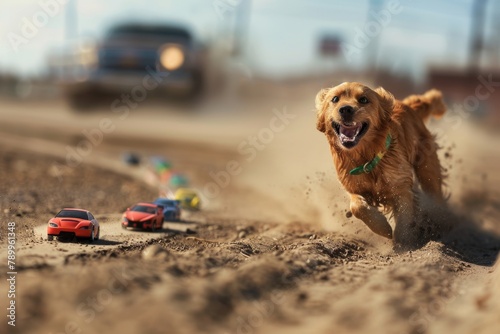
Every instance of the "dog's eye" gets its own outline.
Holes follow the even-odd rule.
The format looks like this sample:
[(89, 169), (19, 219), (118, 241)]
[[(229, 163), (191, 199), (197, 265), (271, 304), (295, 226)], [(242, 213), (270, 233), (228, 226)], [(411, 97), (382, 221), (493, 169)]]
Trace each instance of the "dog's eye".
[(362, 96), (363, 97), (360, 97), (358, 101), (360, 102), (358, 103), (365, 104), (369, 103), (369, 101), (366, 97)]
[(332, 100), (333, 103), (337, 103), (339, 101), (339, 97), (338, 96), (334, 96)]

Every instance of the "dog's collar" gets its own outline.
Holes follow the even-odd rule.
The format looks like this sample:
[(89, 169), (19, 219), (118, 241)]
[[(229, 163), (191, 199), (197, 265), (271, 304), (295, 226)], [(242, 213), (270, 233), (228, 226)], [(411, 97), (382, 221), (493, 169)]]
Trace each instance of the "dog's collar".
[(378, 153), (375, 157), (375, 158), (365, 164), (361, 166), (359, 166), (353, 169), (348, 173), (351, 175), (359, 175), (365, 173), (367, 174), (371, 172), (378, 164), (382, 159), (386, 153), (392, 141), (392, 137), (391, 137), (390, 133), (389, 133), (386, 138), (385, 145), (385, 150)]

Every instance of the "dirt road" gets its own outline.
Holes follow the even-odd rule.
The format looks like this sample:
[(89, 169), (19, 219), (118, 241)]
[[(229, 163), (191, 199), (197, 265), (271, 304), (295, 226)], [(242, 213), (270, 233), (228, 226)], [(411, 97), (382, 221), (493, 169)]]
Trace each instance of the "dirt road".
[[(413, 252), (395, 253), (390, 242), (373, 235), (358, 221), (346, 217), (347, 200), (336, 180), (324, 140), (314, 129), (310, 106), (305, 103), (287, 108), (293, 118), (260, 149), (250, 145), (248, 135), (258, 135), (276, 115), (270, 111), (242, 133), (224, 141), (224, 150), (209, 140), (195, 153), (186, 153), (179, 144), (172, 147), (155, 146), (153, 137), (143, 152), (168, 154), (186, 171), (202, 192), (225, 170), (228, 161), (238, 161), (241, 168), (226, 184), (218, 184), (218, 196), (206, 196), (203, 211), (184, 214), (182, 223), (164, 226), (163, 230), (154, 234), (137, 231), (124, 231), (119, 226), (120, 213), (132, 202), (156, 198), (157, 189), (141, 182), (141, 171), (117, 165), (122, 147), (117, 143), (118, 133), (110, 135), (116, 140), (102, 144), (81, 164), (66, 171), (63, 181), (53, 167), (55, 162), (65, 165), (64, 146), (51, 155), (32, 153), (38, 143), (30, 141), (30, 150), (23, 149), (11, 132), (4, 130), (0, 164), (2, 234), (0, 252), (2, 260), (7, 256), (6, 222), (16, 222), (16, 327), (11, 327), (3, 319), (0, 328), (3, 333), (349, 333), (496, 333), (500, 325), (500, 268), (494, 266), (500, 246), (498, 175), (483, 167), (498, 163), (498, 138), (469, 125), (447, 129), (440, 142), (443, 147), (442, 159), (449, 172), (450, 207), (432, 219), (453, 224), (452, 230)], [(86, 207), (96, 214), (102, 225), (101, 241), (94, 244), (69, 242), (49, 242), (44, 239), (44, 224), (59, 208), (66, 205)], [(208, 147), (218, 147), (216, 158), (207, 161)], [(0, 265), (3, 283), (8, 269), (4, 260)], [(196, 136), (192, 132), (190, 148), (197, 147)], [(474, 141), (468, 140), (462, 133), (474, 133)], [(61, 139), (44, 137), (56, 146)], [(6, 310), (6, 299), (2, 296), (2, 309)], [(193, 122), (185, 118), (178, 122)]]

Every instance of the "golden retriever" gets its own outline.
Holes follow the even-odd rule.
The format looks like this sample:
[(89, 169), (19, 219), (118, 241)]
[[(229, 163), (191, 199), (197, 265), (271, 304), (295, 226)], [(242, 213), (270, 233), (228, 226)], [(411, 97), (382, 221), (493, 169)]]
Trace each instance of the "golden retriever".
[[(420, 209), (415, 187), (415, 178), (419, 182), (421, 190), (439, 202), (444, 202), (442, 189), (443, 181), (442, 169), (437, 154), (438, 145), (424, 123), (430, 116), (441, 117), (446, 111), (440, 91), (431, 90), (422, 95), (412, 95), (401, 101), (396, 100), (393, 95), (382, 88), (372, 89), (360, 83), (346, 82), (332, 88), (323, 89), (316, 95), (317, 129), (326, 135), (339, 180), (350, 195), (350, 210), (355, 217), (362, 220), (372, 231), (386, 238), (393, 238), (396, 245), (412, 248), (419, 243), (418, 225)], [(392, 213), (396, 224), (394, 233), (384, 214), (378, 209), (382, 207), (386, 213)]]

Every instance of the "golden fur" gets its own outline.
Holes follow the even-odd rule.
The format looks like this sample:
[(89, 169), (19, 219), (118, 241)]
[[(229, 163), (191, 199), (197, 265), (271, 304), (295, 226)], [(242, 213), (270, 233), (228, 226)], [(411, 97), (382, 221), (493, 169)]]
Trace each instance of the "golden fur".
[[(328, 141), (339, 180), (351, 196), (350, 208), (353, 215), (362, 220), (373, 232), (388, 238), (393, 238), (397, 244), (411, 246), (418, 242), (418, 234), (416, 228), (419, 212), (414, 186), (416, 177), (422, 190), (438, 201), (444, 201), (442, 191), (443, 175), (436, 151), (438, 147), (434, 138), (425, 126), (424, 121), (432, 115), (438, 117), (446, 112), (440, 91), (431, 90), (422, 95), (412, 95), (401, 101), (396, 100), (393, 95), (382, 88), (372, 89), (359, 83), (351, 82), (341, 84), (332, 88), (323, 89), (316, 95), (317, 129), (325, 134)], [(371, 172), (358, 175), (350, 175), (349, 171), (372, 160), (380, 152), (386, 152), (384, 157)], [(385, 216), (377, 209), (382, 206), (389, 212), (393, 213), (396, 223), (394, 234)], [(388, 134), (392, 135), (392, 142), (389, 148), (385, 151), (385, 142)]]

